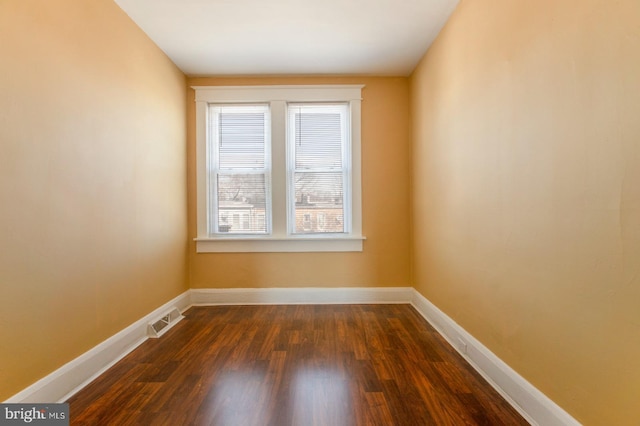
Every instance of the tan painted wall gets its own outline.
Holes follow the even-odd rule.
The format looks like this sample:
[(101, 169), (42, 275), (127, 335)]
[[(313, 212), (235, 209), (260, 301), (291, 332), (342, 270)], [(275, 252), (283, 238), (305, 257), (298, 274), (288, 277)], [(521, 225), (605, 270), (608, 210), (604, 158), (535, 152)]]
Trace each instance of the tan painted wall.
[[(305, 287), (405, 286), (410, 285), (409, 169), (410, 159), (409, 130), (409, 95), (407, 78), (191, 78), (188, 85), (340, 84), (364, 84), (362, 110), (363, 232), (367, 239), (362, 253), (272, 253), (196, 254), (194, 242), (190, 242), (190, 284), (192, 288)], [(188, 111), (189, 177), (189, 239), (196, 237), (195, 178), (195, 120), (194, 91), (189, 89)]]
[(435, 43), (412, 76), (414, 241), (415, 282), (417, 289), (553, 400), (585, 425), (637, 425), (640, 419), (640, 174), (640, 3), (636, 0), (605, 1), (593, 0), (463, 0)]
[(127, 16), (110, 0), (4, 1), (0, 1), (0, 188), (0, 382), (0, 402), (144, 316), (157, 307), (186, 290), (186, 100), (185, 77)]

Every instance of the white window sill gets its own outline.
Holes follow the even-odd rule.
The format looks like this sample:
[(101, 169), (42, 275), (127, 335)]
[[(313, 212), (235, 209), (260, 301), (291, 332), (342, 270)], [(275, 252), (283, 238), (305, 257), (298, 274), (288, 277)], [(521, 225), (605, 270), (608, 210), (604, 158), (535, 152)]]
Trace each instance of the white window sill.
[(286, 238), (268, 237), (235, 236), (231, 237), (195, 238), (197, 253), (223, 253), (252, 252), (362, 252), (363, 242), (366, 238), (362, 236), (308, 236), (294, 236)]

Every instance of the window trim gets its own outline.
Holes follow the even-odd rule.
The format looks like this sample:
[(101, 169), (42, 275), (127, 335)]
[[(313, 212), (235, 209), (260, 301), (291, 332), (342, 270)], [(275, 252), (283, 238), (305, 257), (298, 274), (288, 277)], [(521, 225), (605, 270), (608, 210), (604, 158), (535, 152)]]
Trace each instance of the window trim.
[[(361, 91), (364, 85), (300, 85), (288, 86), (275, 85), (271, 86), (191, 86), (195, 90), (196, 114), (196, 170), (197, 226), (196, 249), (197, 253), (214, 252), (327, 252), (362, 251), (363, 240), (362, 231), (361, 164)], [(272, 233), (267, 235), (209, 235), (208, 228), (207, 127), (208, 105), (225, 103), (267, 103), (271, 105), (272, 213)], [(288, 103), (303, 103), (308, 102), (349, 102), (350, 122), (351, 158), (351, 228), (349, 233), (333, 234), (289, 234), (287, 224), (287, 193), (286, 176), (287, 172), (286, 155), (287, 112), (286, 107)]]

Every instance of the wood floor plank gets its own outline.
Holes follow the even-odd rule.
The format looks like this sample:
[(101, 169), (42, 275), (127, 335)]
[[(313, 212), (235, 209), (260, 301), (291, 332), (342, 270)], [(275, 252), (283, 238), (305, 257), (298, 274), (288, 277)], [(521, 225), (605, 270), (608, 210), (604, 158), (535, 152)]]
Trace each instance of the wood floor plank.
[(273, 305), (269, 306), (231, 306), (193, 307), (185, 313), (185, 319), (160, 338), (147, 341), (69, 400), (72, 425), (190, 425), (271, 426), (450, 425), (527, 425), (525, 421), (410, 305)]

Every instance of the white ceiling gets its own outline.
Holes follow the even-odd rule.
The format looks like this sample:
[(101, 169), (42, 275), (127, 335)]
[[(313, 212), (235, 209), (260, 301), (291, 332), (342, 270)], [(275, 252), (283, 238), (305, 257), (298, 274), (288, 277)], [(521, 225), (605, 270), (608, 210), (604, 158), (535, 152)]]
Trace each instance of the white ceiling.
[(218, 75), (242, 75), (345, 74), (406, 76), (412, 71), (433, 41), (457, 4), (459, 0), (114, 0), (136, 23), (175, 63), (182, 71), (191, 76)]

